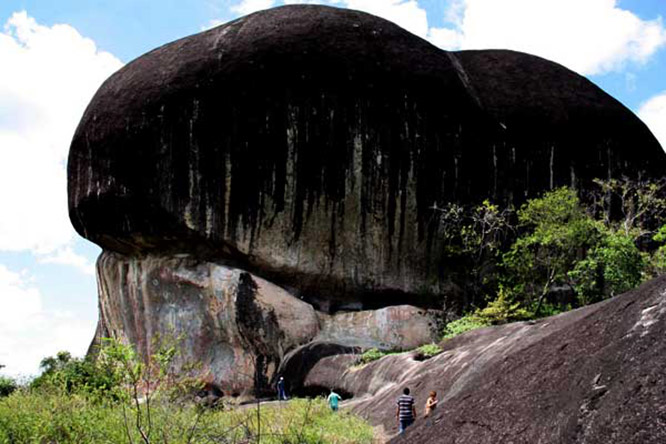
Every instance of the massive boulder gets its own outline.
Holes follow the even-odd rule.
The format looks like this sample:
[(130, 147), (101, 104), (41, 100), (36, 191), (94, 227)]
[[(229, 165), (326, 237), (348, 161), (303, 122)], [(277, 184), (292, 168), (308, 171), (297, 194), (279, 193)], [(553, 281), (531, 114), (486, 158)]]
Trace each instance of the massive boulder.
[[(650, 176), (660, 173), (666, 163), (659, 144), (635, 115), (583, 77), (542, 58), (508, 51), (445, 52), (383, 19), (353, 10), (297, 4), (256, 13), (156, 49), (126, 65), (103, 84), (86, 109), (72, 141), (68, 165), (69, 216), (78, 233), (105, 249), (97, 266), (100, 294), (98, 337), (109, 335), (128, 339), (147, 357), (153, 336), (172, 333), (183, 337), (185, 356), (177, 365), (195, 361), (210, 384), (221, 384), (225, 393), (266, 392), (289, 352), (321, 354), (356, 346), (403, 349), (434, 340), (438, 328), (430, 309), (453, 289), (442, 244), (444, 234), (436, 208), (454, 202), (471, 205), (487, 198), (503, 204), (517, 204), (548, 189), (565, 184), (585, 189), (595, 177)], [(308, 347), (311, 341), (342, 346)]]
[(356, 302), (369, 309), (397, 303), (427, 304), (426, 295), (446, 292), (446, 272), (440, 246), (441, 228), (433, 206), (452, 201), (472, 204), (486, 198), (514, 204), (560, 184), (586, 188), (593, 178), (660, 173), (665, 165), (662, 149), (645, 126), (628, 110), (585, 78), (559, 65), (534, 56), (507, 51), (445, 52), (387, 21), (358, 11), (298, 4), (256, 13), (156, 49), (126, 65), (103, 84), (86, 110), (72, 142), (68, 165), (70, 218), (79, 233), (108, 250), (129, 254), (193, 254), (207, 259), (222, 260), (286, 286), (317, 306), (335, 307)]
[[(360, 368), (354, 365), (355, 355), (342, 351), (334, 356), (324, 356), (303, 375), (303, 388), (336, 387), (354, 397), (347, 405), (382, 428), (387, 436), (396, 435), (395, 401), (404, 387), (410, 387), (415, 398), (419, 418), (396, 443), (599, 443), (654, 444), (666, 442), (666, 380), (663, 376), (666, 366), (666, 276), (645, 284), (633, 291), (603, 302), (534, 322), (521, 322), (473, 331), (440, 344), (444, 350), (441, 354), (424, 361), (414, 360), (414, 353), (391, 355)], [(440, 402), (432, 417), (426, 420), (421, 418), (426, 399), (430, 390), (437, 390)]]

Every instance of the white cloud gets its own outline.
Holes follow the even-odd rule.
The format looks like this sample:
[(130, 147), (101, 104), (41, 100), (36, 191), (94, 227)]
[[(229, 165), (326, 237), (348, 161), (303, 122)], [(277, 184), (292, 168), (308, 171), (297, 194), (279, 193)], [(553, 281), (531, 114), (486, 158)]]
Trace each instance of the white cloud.
[(462, 34), (455, 30), (446, 28), (431, 28), (429, 31), (428, 40), (434, 45), (446, 50), (457, 50), (462, 46), (463, 40)]
[[(450, 27), (430, 27), (426, 11), (417, 0), (283, 0), (284, 4), (321, 4), (342, 6), (367, 12), (387, 19), (440, 47), (447, 50), (504, 48), (535, 54), (562, 64), (584, 75), (602, 74), (623, 69), (628, 63), (643, 64), (657, 51), (666, 45), (666, 30), (660, 17), (654, 20), (643, 20), (631, 12), (618, 6), (618, 0), (449, 0), (443, 19), (449, 23)], [(245, 14), (277, 5), (277, 0), (244, 0), (231, 8), (233, 12)]]
[(655, 52), (666, 44), (666, 31), (660, 18), (649, 21), (643, 20), (629, 11), (619, 8), (616, 0), (455, 0), (446, 18), (456, 25), (447, 32), (435, 27), (429, 32), (434, 43), (448, 49), (473, 49), (506, 48), (532, 53), (558, 62), (582, 74), (592, 75), (620, 70), (629, 62), (641, 64), (647, 61)]
[(638, 115), (646, 124), (661, 144), (662, 148), (666, 152), (666, 91), (664, 91), (653, 97), (641, 105), (638, 111)]
[(31, 251), (38, 255), (48, 255), (52, 262), (64, 263), (67, 256), (81, 269), (80, 260), (67, 253), (76, 237), (68, 219), (66, 188), (66, 158), (73, 133), (86, 105), (103, 80), (123, 65), (119, 60), (107, 52), (99, 51), (93, 41), (82, 36), (69, 25), (59, 24), (49, 27), (40, 25), (24, 11), (14, 13), (4, 25), (4, 32), (0, 32), (0, 58), (2, 65), (0, 72), (0, 187), (0, 206), (3, 210), (3, 216), (0, 220), (0, 250), (13, 251)]
[(246, 15), (257, 11), (267, 9), (273, 7), (275, 4), (275, 0), (242, 0), (239, 4), (233, 5), (230, 9), (234, 12), (242, 15)]
[(69, 313), (44, 310), (41, 292), (31, 283), (28, 274), (14, 272), (0, 264), (0, 325), (0, 363), (6, 366), (1, 372), (14, 376), (23, 375), (35, 375), (38, 371), (38, 365), (42, 358), (52, 355), (61, 350), (67, 350), (78, 356), (83, 356), (90, 342), (95, 326), (94, 321), (77, 319)]
[(51, 254), (39, 257), (38, 260), (41, 263), (51, 263), (71, 266), (88, 275), (95, 276), (95, 265), (88, 260), (88, 258), (75, 252), (71, 246), (67, 246), (57, 250)]

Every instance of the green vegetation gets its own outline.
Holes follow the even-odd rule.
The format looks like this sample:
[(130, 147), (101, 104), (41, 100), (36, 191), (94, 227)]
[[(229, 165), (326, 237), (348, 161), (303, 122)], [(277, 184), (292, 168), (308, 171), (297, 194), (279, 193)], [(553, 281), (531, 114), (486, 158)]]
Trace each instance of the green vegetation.
[(455, 321), (449, 322), (446, 326), (444, 330), (444, 339), (449, 339), (469, 331), (488, 326), (489, 324), (484, 323), (472, 314), (468, 314)]
[(88, 359), (72, 358), (70, 353), (61, 351), (54, 357), (48, 357), (43, 359), (40, 364), (43, 373), (29, 384), (32, 389), (61, 389), (67, 392), (81, 392), (116, 397), (119, 395), (113, 391), (120, 385), (120, 377), (108, 366), (104, 366), (99, 362)]
[(0, 443), (56, 442), (61, 443), (121, 443), (125, 442), (194, 443), (257, 443), (261, 438), (261, 443), (299, 444), (316, 443), (372, 443), (373, 429), (358, 417), (342, 412), (332, 413), (322, 397), (312, 400), (297, 399), (278, 405), (256, 407), (221, 411), (160, 401), (151, 405), (150, 430), (145, 441), (135, 423), (135, 407), (89, 396), (53, 391), (22, 390), (0, 401)]
[(441, 353), (443, 351), (439, 345), (432, 343), (434, 344), (426, 344), (419, 347), (415, 350), (414, 358), (418, 360), (425, 360), (433, 357)]
[(393, 354), (401, 353), (402, 352), (390, 351), (383, 351), (376, 348), (372, 348), (367, 350), (359, 356), (356, 362), (356, 365), (364, 365), (379, 359), (386, 356)]
[(345, 412), (332, 413), (323, 398), (313, 400), (295, 399), (285, 403), (266, 405), (256, 404), (249, 407), (234, 407), (223, 400), (213, 408), (205, 406), (193, 395), (203, 386), (193, 379), (174, 373), (171, 363), (178, 350), (174, 341), (156, 341), (152, 348), (154, 352), (146, 362), (139, 359), (133, 348), (115, 340), (105, 340), (95, 361), (76, 359), (64, 351), (42, 361), (43, 375), (0, 400), (0, 443), (48, 442), (59, 443), (208, 443), (371, 443), (373, 438), (373, 429), (359, 418)]
[(568, 273), (582, 257), (582, 253), (600, 241), (601, 231), (599, 224), (584, 212), (574, 191), (566, 188), (561, 188), (547, 193), (541, 198), (528, 201), (517, 213), (519, 225), (524, 228), (524, 234), (517, 238), (507, 253), (503, 254), (502, 265), (505, 272), (503, 278), (512, 295), (519, 295), (526, 306), (533, 308), (534, 315), (538, 316), (542, 303), (554, 285), (567, 283)]
[(18, 386), (15, 380), (11, 378), (3, 376), (0, 376), (0, 398), (8, 396), (16, 390)]
[(582, 200), (574, 190), (564, 187), (544, 193), (541, 197), (529, 200), (519, 209), (501, 209), (487, 201), (468, 209), (453, 204), (441, 209), (440, 226), (447, 231), (443, 240), (445, 251), (466, 281), (463, 286), (468, 304), (465, 316), (444, 326), (444, 338), (450, 338), (466, 331), (489, 325), (538, 318), (599, 301), (630, 290), (642, 282), (666, 271), (666, 245), (666, 225), (662, 226), (666, 213), (666, 186), (664, 182), (639, 182), (627, 180), (597, 180), (598, 189)]
[(488, 326), (523, 320), (527, 320), (532, 318), (532, 314), (521, 306), (521, 302), (511, 302), (512, 298), (508, 296), (508, 292), (504, 287), (500, 286), (498, 295), (496, 299), (489, 302), (485, 308), (479, 309), (456, 320), (447, 324), (444, 331), (444, 339), (449, 339), (459, 335), (468, 331)]
[(412, 350), (398, 351), (385, 351), (374, 348), (368, 349), (358, 357), (354, 365), (356, 367), (361, 367), (367, 364), (380, 359), (386, 356), (404, 353), (413, 352), (414, 359), (419, 360), (425, 360), (437, 355), (443, 351), (439, 345), (432, 343), (434, 344), (426, 344)]

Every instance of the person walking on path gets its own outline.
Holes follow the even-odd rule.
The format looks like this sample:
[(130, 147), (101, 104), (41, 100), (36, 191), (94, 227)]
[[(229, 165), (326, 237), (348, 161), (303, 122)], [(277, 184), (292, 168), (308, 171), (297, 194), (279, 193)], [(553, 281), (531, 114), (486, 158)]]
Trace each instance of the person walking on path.
[(277, 383), (278, 400), (280, 401), (285, 400), (286, 402), (287, 398), (285, 388), (285, 383), (284, 379), (281, 375)]
[(397, 409), (396, 416), (399, 422), (399, 430), (401, 434), (404, 433), (405, 429), (413, 423), (416, 416), (416, 412), (414, 403), (414, 399), (410, 394), (410, 388), (405, 387), (403, 391), (403, 395), (400, 396), (397, 401)]
[(336, 393), (335, 393), (333, 389), (331, 389), (331, 391), (327, 399), (329, 405), (332, 411), (335, 412), (338, 410), (339, 401), (342, 399), (341, 396)]
[(436, 408), (438, 402), (437, 398), (437, 394), (436, 391), (431, 391), (425, 405), (425, 411), (424, 418), (428, 418), (433, 410)]

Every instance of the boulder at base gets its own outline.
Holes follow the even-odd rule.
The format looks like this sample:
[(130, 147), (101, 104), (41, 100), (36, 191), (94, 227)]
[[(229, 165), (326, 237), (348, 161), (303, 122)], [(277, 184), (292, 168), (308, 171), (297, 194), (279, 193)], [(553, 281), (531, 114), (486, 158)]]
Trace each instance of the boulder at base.
[(435, 342), (439, 339), (441, 328), (437, 325), (442, 313), (436, 310), (426, 310), (407, 305), (385, 307), (381, 309), (339, 313), (332, 315), (320, 314), (322, 328), (318, 335), (318, 340), (360, 347), (365, 349), (374, 348), (385, 350), (407, 350), (415, 348), (423, 344)]
[[(174, 363), (176, 370), (197, 374), (229, 394), (254, 394), (265, 395), (271, 393), (277, 370), (288, 352), (312, 341), (333, 341), (347, 345), (335, 345), (329, 349), (339, 353), (373, 347), (389, 350), (407, 349), (435, 340), (438, 331), (434, 312), (407, 306), (388, 307), (381, 310), (331, 315), (316, 312), (312, 306), (272, 283), (242, 270), (211, 262), (203, 262), (191, 257), (144, 256), (134, 257), (105, 251), (97, 261), (100, 298), (100, 317), (97, 339), (111, 336), (125, 339), (136, 346), (142, 356), (154, 354), (155, 338), (170, 340), (180, 338), (180, 352)], [(292, 369), (285, 369), (284, 374), (297, 385)], [(311, 358), (298, 358), (317, 361), (323, 354), (317, 351)]]
[(169, 339), (181, 338), (180, 348), (181, 352), (174, 363), (176, 371), (188, 371), (188, 367), (206, 380), (221, 387), (225, 394), (264, 394), (270, 392), (275, 373), (284, 355), (290, 350), (313, 339), (319, 331), (319, 322), (312, 306), (294, 297), (283, 289), (247, 272), (217, 264), (197, 261), (191, 258), (166, 258), (158, 255), (137, 258), (106, 252), (98, 259), (97, 268), (100, 296), (100, 328), (97, 334), (128, 339), (144, 357), (152, 354), (153, 340), (158, 337)]

